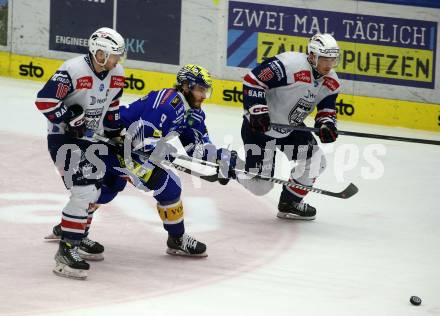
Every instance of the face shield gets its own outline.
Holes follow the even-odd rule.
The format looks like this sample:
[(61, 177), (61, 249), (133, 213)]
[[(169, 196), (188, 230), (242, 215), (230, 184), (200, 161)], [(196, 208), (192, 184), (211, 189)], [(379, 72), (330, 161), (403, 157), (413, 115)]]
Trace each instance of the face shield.
[(322, 63), (323, 65), (330, 66), (331, 68), (335, 68), (339, 65), (340, 55), (339, 51), (340, 52), (339, 48), (328, 48), (326, 49), (319, 49), (318, 53), (317, 54), (317, 59), (316, 63)]
[(203, 85), (199, 84), (196, 84), (192, 86), (191, 91), (195, 94), (199, 96), (201, 96), (205, 99), (209, 99), (212, 95), (212, 86)]

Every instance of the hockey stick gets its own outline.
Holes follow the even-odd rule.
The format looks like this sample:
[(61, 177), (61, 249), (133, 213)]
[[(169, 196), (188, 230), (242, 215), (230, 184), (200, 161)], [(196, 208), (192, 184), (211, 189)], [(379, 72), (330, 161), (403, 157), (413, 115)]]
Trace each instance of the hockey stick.
[[(189, 168), (183, 166), (174, 162), (171, 162), (167, 160), (163, 160), (155, 163), (159, 164), (163, 164), (167, 166), (175, 168), (175, 169), (197, 177), (209, 182), (216, 182), (218, 178), (217, 179), (217, 174), (211, 176), (207, 176), (197, 172)], [(92, 139), (97, 140), (113, 147), (119, 150), (121, 150), (120, 146), (110, 139), (100, 135), (94, 133)], [(143, 158), (147, 159), (151, 156), (141, 151), (136, 150), (131, 152)]]
[[(238, 169), (234, 169), (235, 172), (247, 175), (261, 180), (284, 185), (319, 194), (331, 196), (344, 199), (350, 198), (358, 192), (358, 188), (351, 182), (342, 192), (334, 192), (312, 187), (303, 186), (294, 182), (284, 180), (270, 177), (265, 177), (258, 174)], [(218, 171), (212, 175), (204, 175), (174, 162), (171, 162), (167, 160), (163, 160), (159, 163), (173, 167), (178, 170), (198, 177), (209, 182), (214, 182), (218, 181)], [(220, 166), (216, 163), (211, 162), (189, 157), (189, 156), (178, 154), (171, 154), (176, 158), (189, 162), (204, 165), (218, 169)], [(111, 140), (100, 135), (95, 134), (93, 138), (118, 148), (120, 147)], [(150, 156), (151, 155), (138, 151), (133, 151), (131, 152), (149, 160)]]
[[(258, 179), (287, 186), (296, 188), (310, 192), (331, 196), (338, 198), (347, 199), (353, 196), (358, 192), (358, 188), (351, 182), (343, 191), (339, 192), (335, 192), (324, 190), (319, 188), (303, 186), (294, 182), (271, 177), (265, 177), (258, 174), (250, 172), (245, 170), (237, 169), (232, 169), (237, 173), (243, 174)], [(213, 167), (218, 170), (219, 166), (218, 164), (182, 155), (175, 155), (175, 157), (183, 160)], [(216, 180), (218, 177), (218, 171), (216, 174), (208, 176), (201, 176), (201, 178), (210, 181), (215, 178)]]
[[(424, 139), (402, 137), (385, 135), (364, 133), (348, 131), (338, 130), (338, 134), (341, 135), (351, 136), (358, 137), (371, 138), (389, 140), (398, 141), (418, 143), (425, 144), (436, 145), (440, 145), (440, 141)], [(317, 132), (319, 132), (319, 128), (303, 127), (297, 127), (284, 124), (272, 123), (271, 122), (271, 126), (276, 128), (294, 131)]]

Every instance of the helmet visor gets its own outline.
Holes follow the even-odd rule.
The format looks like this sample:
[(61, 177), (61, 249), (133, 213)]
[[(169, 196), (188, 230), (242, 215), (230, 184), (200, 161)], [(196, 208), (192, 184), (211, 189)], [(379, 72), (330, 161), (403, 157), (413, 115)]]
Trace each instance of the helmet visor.
[(339, 55), (338, 57), (334, 57), (318, 56), (318, 63), (319, 63), (323, 65), (328, 65), (332, 68), (336, 68), (339, 64)]
[(209, 99), (212, 95), (212, 86), (201, 85), (199, 84), (195, 84), (191, 89), (193, 93), (201, 95), (205, 99)]

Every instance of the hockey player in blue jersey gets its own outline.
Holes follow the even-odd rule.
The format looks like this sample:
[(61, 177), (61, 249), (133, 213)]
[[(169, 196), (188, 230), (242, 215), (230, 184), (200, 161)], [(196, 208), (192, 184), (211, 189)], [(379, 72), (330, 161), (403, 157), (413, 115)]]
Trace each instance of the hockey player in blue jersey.
[[(147, 160), (133, 153), (131, 162), (127, 164), (121, 152), (116, 155), (109, 154), (105, 159), (107, 167), (99, 198), (95, 204), (103, 204), (108, 203), (115, 198), (118, 193), (124, 189), (128, 178), (139, 188), (155, 191), (153, 195), (157, 202), (157, 209), (165, 229), (168, 233), (167, 248), (167, 254), (202, 257), (206, 256), (206, 245), (185, 233), (183, 206), (181, 199), (181, 187), (179, 179), (175, 173), (161, 165), (159, 161), (169, 154), (168, 148), (174, 149), (165, 140), (173, 136), (177, 136), (189, 155), (200, 159), (225, 162), (232, 168), (235, 166), (236, 152), (225, 149), (218, 149), (211, 143), (205, 123), (205, 114), (201, 107), (204, 100), (210, 96), (212, 88), (212, 80), (207, 70), (197, 65), (186, 65), (179, 70), (177, 77), (176, 87), (152, 92), (127, 106), (121, 106), (120, 111), (122, 121), (127, 130), (126, 140), (130, 139), (130, 147), (143, 153), (155, 157)], [(54, 229), (54, 236), (59, 235), (59, 224)]]
[(90, 223), (94, 209), (88, 206), (96, 202), (99, 195), (103, 172), (96, 167), (88, 158), (87, 151), (94, 143), (83, 138), (86, 129), (96, 134), (112, 136), (118, 134), (121, 129), (119, 117), (119, 102), (124, 84), (124, 71), (119, 62), (125, 54), (125, 42), (121, 35), (113, 29), (107, 28), (100, 28), (93, 33), (89, 40), (89, 53), (66, 61), (48, 81), (38, 93), (35, 106), (46, 116), (48, 123), (48, 148), (52, 159), (57, 167), (70, 194), (69, 200), (62, 211), (61, 230), (61, 239), (58, 250), (55, 256), (56, 265), (53, 270), (57, 275), (82, 279), (86, 277), (89, 264), (80, 258), (79, 252), (88, 253), (98, 253), (103, 251), (103, 246), (87, 238), (87, 227)]

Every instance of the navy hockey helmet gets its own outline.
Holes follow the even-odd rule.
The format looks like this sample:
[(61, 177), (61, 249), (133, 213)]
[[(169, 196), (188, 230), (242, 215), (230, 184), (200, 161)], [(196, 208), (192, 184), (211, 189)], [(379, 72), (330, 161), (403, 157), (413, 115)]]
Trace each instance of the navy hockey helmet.
[(181, 87), (185, 82), (188, 83), (188, 88), (192, 89), (197, 85), (203, 88), (205, 88), (206, 98), (210, 97), (212, 93), (212, 79), (210, 74), (207, 69), (201, 66), (193, 64), (187, 64), (180, 69), (177, 74), (177, 86)]

